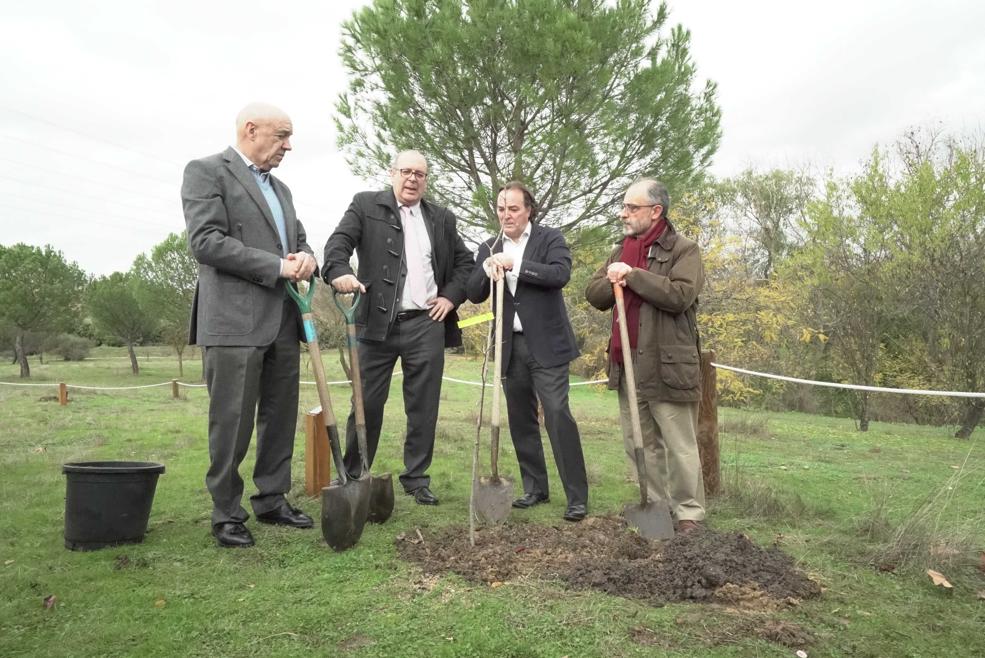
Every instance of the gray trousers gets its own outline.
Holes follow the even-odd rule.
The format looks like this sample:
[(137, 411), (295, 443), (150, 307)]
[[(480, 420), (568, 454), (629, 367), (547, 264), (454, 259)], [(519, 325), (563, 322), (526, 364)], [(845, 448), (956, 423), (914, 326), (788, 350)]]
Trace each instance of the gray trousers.
[[(637, 399), (642, 432), (642, 439), (647, 475), (648, 498), (668, 500), (672, 513), (677, 520), (701, 521), (705, 518), (703, 479), (696, 437), (699, 402), (671, 402)], [(620, 415), (625, 448), (632, 470), (636, 471), (634, 443), (628, 396), (625, 390), (625, 378), (621, 378), (619, 392)]]
[(569, 364), (547, 368), (540, 366), (530, 354), (524, 336), (514, 332), (512, 339), (512, 350), (503, 385), (507, 403), (510, 433), (518, 460), (524, 492), (549, 496), (548, 475), (538, 420), (538, 397), (544, 408), (545, 424), (560, 478), (569, 505), (588, 503), (588, 486), (584, 459), (578, 429), (569, 407)]
[[(407, 421), (403, 455), (405, 469), (398, 478), (406, 492), (430, 485), (430, 478), (426, 472), (432, 461), (444, 362), (444, 322), (434, 322), (426, 313), (402, 322), (395, 322), (384, 341), (360, 341), (358, 346), (364, 398), (369, 466), (373, 464), (378, 448), (386, 402), (388, 398), (394, 367), (399, 357), (403, 374), (404, 409)], [(348, 472), (356, 478), (361, 472), (355, 427), (354, 409), (348, 417), (346, 432), (347, 443), (344, 461)]]
[(209, 414), (209, 442), (210, 466), (206, 476), (206, 485), (213, 499), (212, 523), (245, 522), (250, 516), (241, 505), (244, 483), (239, 473), (239, 466), (246, 456), (256, 420), (256, 461), (252, 477), (258, 492), (250, 498), (254, 513), (259, 514), (274, 510), (286, 503), (284, 497), (291, 487), (291, 464), (297, 423), (300, 349), (297, 327), (297, 313), (289, 299), (285, 299), (280, 330), (274, 342), (262, 347), (205, 346), (205, 377), (210, 397)]

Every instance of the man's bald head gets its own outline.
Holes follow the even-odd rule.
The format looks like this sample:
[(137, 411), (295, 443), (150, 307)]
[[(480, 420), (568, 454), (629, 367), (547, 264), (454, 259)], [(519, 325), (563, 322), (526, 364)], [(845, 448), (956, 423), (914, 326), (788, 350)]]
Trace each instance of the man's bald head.
[(287, 151), (291, 150), (290, 138), (293, 133), (293, 125), (288, 115), (281, 109), (270, 104), (257, 102), (249, 104), (240, 111), (236, 118), (237, 136), (237, 148), (263, 171), (267, 171), (279, 165)]

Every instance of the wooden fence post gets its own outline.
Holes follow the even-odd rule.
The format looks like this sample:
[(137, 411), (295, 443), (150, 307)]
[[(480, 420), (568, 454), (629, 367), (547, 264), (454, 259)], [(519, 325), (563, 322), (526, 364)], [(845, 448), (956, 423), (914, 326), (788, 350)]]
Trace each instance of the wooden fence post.
[(172, 388), (172, 397), (175, 399), (179, 399), (179, 387), (178, 380), (172, 378), (171, 382)]
[(305, 453), (305, 490), (307, 495), (313, 497), (320, 495), (322, 488), (329, 486), (331, 478), (330, 453), (327, 430), (322, 412), (319, 406), (307, 412), (305, 419), (306, 446)]
[(702, 396), (699, 407), (698, 430), (697, 434), (699, 454), (701, 462), (705, 493), (710, 496), (719, 494), (721, 486), (719, 436), (717, 410), (717, 373), (715, 368), (711, 365), (716, 356), (714, 351), (705, 351), (700, 356)]
[(68, 403), (68, 392), (66, 384), (64, 382), (60, 382), (59, 385), (58, 394), (59, 404), (62, 406), (66, 406)]

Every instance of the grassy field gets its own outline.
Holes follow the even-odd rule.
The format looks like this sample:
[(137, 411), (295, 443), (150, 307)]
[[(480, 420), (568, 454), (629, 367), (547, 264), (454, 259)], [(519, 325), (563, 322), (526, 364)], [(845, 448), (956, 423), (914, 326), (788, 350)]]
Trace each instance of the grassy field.
[[(793, 656), (794, 650), (749, 631), (766, 623), (796, 624), (810, 633), (809, 656), (979, 656), (985, 654), (985, 508), (985, 457), (980, 429), (969, 443), (950, 439), (951, 429), (875, 423), (867, 434), (857, 434), (851, 421), (798, 414), (720, 409), (724, 494), (709, 504), (712, 528), (742, 531), (762, 545), (778, 545), (826, 589), (820, 599), (773, 610), (679, 604), (656, 607), (599, 593), (566, 591), (560, 584), (525, 580), (490, 589), (453, 575), (430, 576), (398, 558), (393, 542), (397, 534), (466, 524), (477, 387), (445, 382), (432, 477), (441, 506), (426, 509), (399, 495), (393, 519), (383, 526), (368, 526), (358, 547), (339, 555), (328, 549), (317, 529), (304, 532), (249, 523), (258, 545), (250, 550), (218, 550), (209, 533), (210, 502), (203, 481), (207, 460), (205, 390), (182, 387), (180, 399), (172, 399), (170, 386), (118, 391), (70, 390), (70, 405), (59, 407), (55, 383), (130, 387), (177, 379), (177, 362), (162, 349), (140, 349), (141, 376), (132, 377), (123, 350), (101, 350), (84, 363), (32, 363), (32, 383), (50, 384), (42, 388), (0, 387), (0, 655), (281, 656)], [(102, 459), (164, 462), (145, 543), (88, 552), (70, 552), (63, 546), (65, 479), (59, 466), (64, 462)], [(616, 398), (596, 386), (573, 388), (572, 397), (589, 465), (592, 515), (615, 514), (635, 497), (619, 439)], [(402, 397), (398, 380), (393, 389), (375, 472), (401, 471)], [(552, 465), (553, 502), (512, 516), (512, 522), (562, 524), (563, 497)], [(310, 515), (319, 516), (319, 501), (303, 497), (303, 435), (298, 433), (293, 497)], [(446, 375), (477, 381), (479, 362), (450, 357)], [(348, 389), (332, 386), (337, 414), (348, 412)], [(925, 572), (930, 567), (947, 575), (954, 589), (935, 587)], [(186, 360), (184, 382), (198, 383), (199, 362), (196, 355)], [(515, 458), (506, 437), (501, 463), (516, 478)], [(302, 386), (302, 409), (318, 405), (314, 386)], [(325, 354), (329, 379), (343, 379), (336, 356)], [(0, 381), (17, 382), (17, 365), (0, 366)], [(42, 605), (49, 595), (57, 597), (53, 608)]]

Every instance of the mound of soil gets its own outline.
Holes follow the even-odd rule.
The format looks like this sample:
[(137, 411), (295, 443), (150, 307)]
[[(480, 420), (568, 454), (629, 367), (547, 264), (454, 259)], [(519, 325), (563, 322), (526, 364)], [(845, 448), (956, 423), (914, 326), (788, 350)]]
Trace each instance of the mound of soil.
[(401, 557), (419, 564), (426, 573), (454, 572), (469, 580), (493, 585), (521, 578), (560, 580), (576, 589), (591, 589), (660, 605), (666, 602), (691, 601), (762, 607), (779, 603), (790, 604), (820, 595), (821, 587), (795, 568), (792, 558), (775, 547), (762, 549), (740, 533), (722, 533), (706, 528), (662, 542), (651, 542), (630, 531), (620, 518), (591, 517), (582, 523), (546, 526), (529, 523), (503, 525), (477, 530), (475, 547), (469, 545), (467, 528), (447, 527), (433, 532), (423, 529), (397, 536), (396, 545)]

